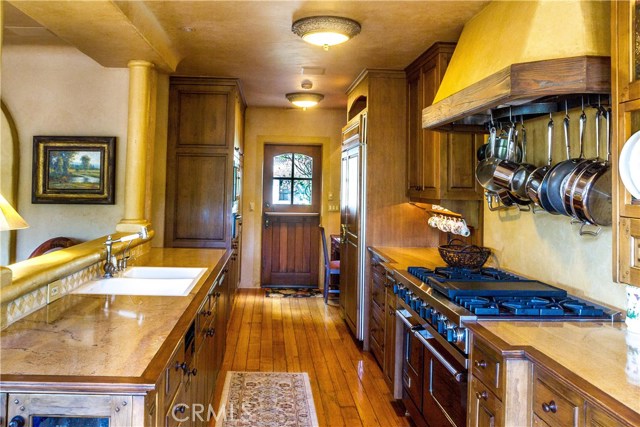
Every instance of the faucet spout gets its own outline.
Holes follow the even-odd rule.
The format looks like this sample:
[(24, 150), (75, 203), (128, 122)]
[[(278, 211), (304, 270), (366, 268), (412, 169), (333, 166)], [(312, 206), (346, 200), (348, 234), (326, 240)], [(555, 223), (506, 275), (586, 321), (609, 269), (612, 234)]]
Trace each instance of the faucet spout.
[[(111, 278), (117, 272), (126, 268), (128, 257), (126, 253), (132, 241), (138, 238), (147, 239), (149, 235), (146, 227), (141, 227), (141, 231), (137, 233), (127, 235), (115, 240), (109, 235), (105, 243), (106, 247), (106, 261), (104, 267), (104, 278)], [(129, 242), (122, 254), (122, 258), (116, 261), (116, 265), (113, 264), (112, 259), (112, 244), (119, 242)]]

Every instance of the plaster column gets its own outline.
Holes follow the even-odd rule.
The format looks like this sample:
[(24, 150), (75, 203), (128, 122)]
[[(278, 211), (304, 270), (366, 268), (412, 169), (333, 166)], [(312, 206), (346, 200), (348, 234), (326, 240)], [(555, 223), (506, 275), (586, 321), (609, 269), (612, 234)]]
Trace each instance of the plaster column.
[(154, 106), (154, 83), (156, 75), (153, 64), (147, 61), (139, 60), (131, 60), (128, 65), (130, 71), (129, 84), (129, 103), (127, 141), (127, 150), (125, 174), (125, 209), (124, 218), (116, 225), (116, 230), (122, 232), (138, 232), (141, 226), (150, 226), (149, 221), (145, 217), (145, 210), (147, 166), (147, 152), (151, 144), (152, 134), (150, 130), (150, 124), (155, 122), (152, 117)]

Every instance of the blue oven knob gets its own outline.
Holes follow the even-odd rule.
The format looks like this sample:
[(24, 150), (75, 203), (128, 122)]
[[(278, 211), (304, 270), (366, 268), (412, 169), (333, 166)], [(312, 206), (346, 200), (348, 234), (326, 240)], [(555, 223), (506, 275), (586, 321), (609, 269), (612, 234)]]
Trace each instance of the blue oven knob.
[(393, 288), (393, 293), (397, 295), (399, 291), (399, 285), (396, 283), (394, 283)]

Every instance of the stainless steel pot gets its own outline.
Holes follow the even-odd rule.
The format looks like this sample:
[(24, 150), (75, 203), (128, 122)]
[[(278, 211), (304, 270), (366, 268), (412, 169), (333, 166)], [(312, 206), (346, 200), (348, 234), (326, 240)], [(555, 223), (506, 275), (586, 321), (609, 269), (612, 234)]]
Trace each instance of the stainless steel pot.
[(612, 176), (610, 164), (611, 150), (611, 110), (606, 110), (607, 138), (607, 156), (606, 161), (590, 163), (582, 172), (573, 185), (571, 197), (571, 206), (573, 215), (581, 221), (600, 226), (607, 226), (612, 224)]
[(502, 188), (498, 186), (493, 182), (493, 177), (496, 166), (502, 161), (501, 159), (493, 156), (493, 149), (496, 143), (496, 128), (492, 127), (490, 130), (489, 140), (489, 144), (491, 148), (489, 151), (489, 157), (479, 162), (476, 167), (476, 179), (482, 187), (489, 191), (495, 192)]
[(522, 135), (522, 153), (523, 163), (521, 163), (511, 178), (510, 187), (511, 192), (521, 198), (531, 200), (526, 191), (526, 182), (533, 171), (536, 170), (536, 166), (527, 162), (527, 138), (524, 123), (522, 123), (521, 133)]
[(544, 204), (549, 205), (547, 200), (541, 200), (542, 193), (541, 190), (543, 181), (552, 164), (552, 156), (553, 134), (554, 123), (550, 113), (550, 119), (548, 123), (547, 143), (548, 155), (548, 160), (546, 165), (536, 168), (528, 177), (525, 184), (525, 189), (528, 197), (537, 205), (545, 208)]
[(562, 187), (566, 177), (576, 166), (580, 162), (585, 160), (583, 159), (574, 158), (572, 160), (570, 150), (569, 125), (569, 117), (566, 113), (563, 123), (567, 160), (561, 162), (552, 167), (543, 181), (542, 190), (545, 193), (551, 209), (549, 212), (569, 215), (565, 208), (563, 201), (563, 196)]
[[(563, 184), (562, 190), (563, 194), (563, 202), (567, 213), (575, 217), (575, 214), (572, 205), (572, 197), (576, 181), (578, 180), (583, 171), (591, 165), (599, 162), (600, 142), (600, 120), (602, 111), (599, 107), (596, 111), (595, 121), (596, 141), (596, 154), (595, 158), (580, 162), (568, 176)], [(583, 109), (580, 119), (580, 158), (584, 158), (583, 145), (584, 131), (586, 124), (586, 115)]]

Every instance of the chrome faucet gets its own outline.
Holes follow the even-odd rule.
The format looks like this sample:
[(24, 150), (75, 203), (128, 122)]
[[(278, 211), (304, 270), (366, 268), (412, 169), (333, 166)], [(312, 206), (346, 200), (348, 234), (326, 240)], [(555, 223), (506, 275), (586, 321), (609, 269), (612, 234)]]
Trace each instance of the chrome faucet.
[[(112, 239), (111, 235), (108, 235), (107, 239), (104, 243), (106, 247), (106, 261), (104, 267), (104, 278), (111, 278), (117, 272), (126, 269), (128, 257), (126, 254), (132, 241), (138, 238), (144, 239), (148, 238), (148, 232), (147, 228), (143, 226), (140, 232), (124, 236), (118, 239)], [(112, 260), (112, 247), (113, 243), (117, 243), (120, 242), (129, 242), (123, 251), (122, 258), (114, 264)]]

